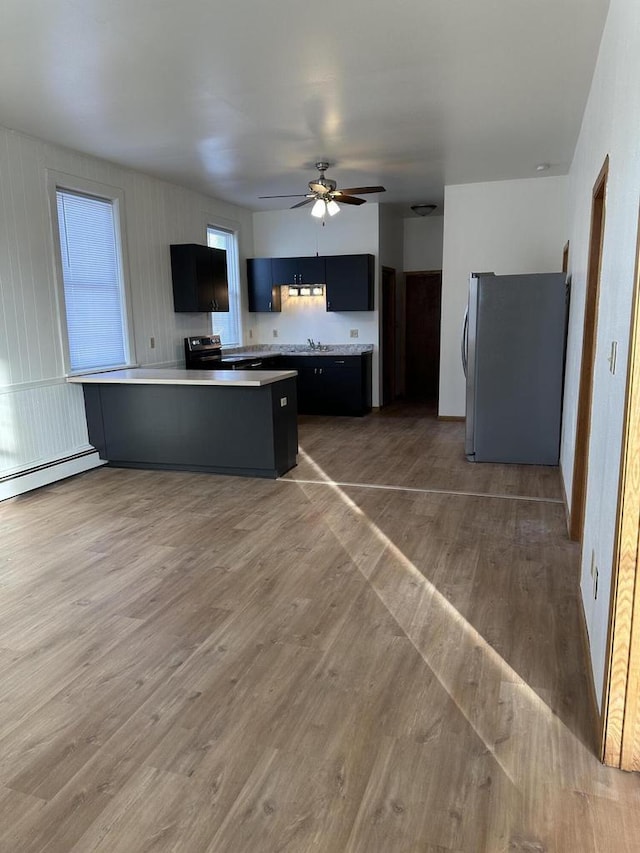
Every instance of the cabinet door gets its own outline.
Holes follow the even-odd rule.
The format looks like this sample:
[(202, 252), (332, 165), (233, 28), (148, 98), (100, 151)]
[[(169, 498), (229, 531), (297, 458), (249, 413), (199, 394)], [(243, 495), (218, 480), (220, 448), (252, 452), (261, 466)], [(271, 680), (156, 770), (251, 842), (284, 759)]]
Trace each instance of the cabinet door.
[(280, 291), (279, 287), (273, 285), (272, 276), (272, 258), (252, 258), (247, 260), (248, 300), (248, 311), (253, 312), (279, 312), (281, 308)]
[(325, 258), (317, 256), (315, 257), (302, 257), (297, 259), (298, 263), (298, 267), (297, 272), (298, 278), (296, 283), (309, 285), (318, 284), (324, 284), (326, 272), (325, 267)]
[(175, 312), (195, 312), (228, 311), (228, 290), (226, 256), (226, 251), (196, 244), (177, 244), (170, 247), (174, 304)]
[(229, 312), (229, 299), (226, 251), (222, 249), (207, 247), (210, 254), (209, 259), (210, 268), (209, 272), (211, 284), (211, 299), (208, 304), (213, 303), (213, 308), (204, 308), (203, 310), (218, 312)]
[(367, 254), (353, 255), (327, 256), (325, 260), (326, 266), (326, 311), (369, 311), (374, 309), (374, 256)]
[(274, 285), (289, 285), (297, 284), (298, 268), (298, 258), (271, 258), (272, 268), (272, 280)]
[(272, 275), (274, 284), (279, 285), (323, 284), (325, 280), (325, 258), (317, 256), (310, 257), (278, 258), (272, 258)]
[(321, 409), (318, 406), (317, 381), (318, 381), (317, 370), (307, 367), (296, 367), (298, 372), (297, 381), (297, 396), (298, 412), (301, 414), (312, 414), (321, 413)]

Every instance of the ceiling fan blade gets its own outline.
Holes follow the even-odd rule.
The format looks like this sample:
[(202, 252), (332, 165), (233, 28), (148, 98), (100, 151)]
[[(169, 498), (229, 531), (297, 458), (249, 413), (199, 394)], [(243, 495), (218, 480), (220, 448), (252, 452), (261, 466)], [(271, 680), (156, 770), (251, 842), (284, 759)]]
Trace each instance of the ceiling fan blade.
[(277, 195), (267, 196), (257, 197), (260, 199), (284, 198), (301, 197), (306, 194), (291, 194), (287, 195)]
[(368, 187), (346, 188), (337, 190), (335, 191), (341, 194), (358, 195), (363, 194), (384, 192), (387, 190), (381, 186), (370, 186)]
[(306, 205), (310, 203), (316, 199), (313, 198), (306, 198), (304, 201), (296, 203), (297, 204), (292, 205), (290, 209), (298, 208)]
[(351, 196), (337, 195), (334, 200), (340, 204), (344, 204), (359, 205), (366, 203), (366, 199), (361, 199)]

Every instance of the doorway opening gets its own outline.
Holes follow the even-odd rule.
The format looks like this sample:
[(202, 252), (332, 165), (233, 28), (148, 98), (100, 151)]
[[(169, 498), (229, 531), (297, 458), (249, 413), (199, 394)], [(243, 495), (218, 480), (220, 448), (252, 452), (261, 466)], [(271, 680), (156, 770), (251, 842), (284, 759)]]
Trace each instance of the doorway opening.
[(406, 272), (406, 332), (405, 381), (406, 397), (410, 400), (427, 403), (435, 416), (437, 412), (439, 389), (440, 356), (442, 271), (438, 271)]
[(590, 237), (582, 347), (582, 354), (572, 488), (569, 533), (573, 541), (582, 541), (583, 535), (588, 469), (589, 440), (590, 436), (594, 365), (597, 327), (601, 264), (605, 222), (605, 205), (609, 160), (608, 155), (594, 186), (593, 193)]

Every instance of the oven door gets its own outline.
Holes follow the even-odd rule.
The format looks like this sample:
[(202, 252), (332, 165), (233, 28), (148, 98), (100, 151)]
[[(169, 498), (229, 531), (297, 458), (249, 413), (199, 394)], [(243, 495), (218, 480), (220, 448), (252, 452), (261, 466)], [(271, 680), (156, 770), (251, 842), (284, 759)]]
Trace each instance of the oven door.
[(220, 354), (201, 354), (193, 353), (187, 361), (186, 365), (187, 369), (203, 369), (207, 370), (218, 369), (220, 368)]

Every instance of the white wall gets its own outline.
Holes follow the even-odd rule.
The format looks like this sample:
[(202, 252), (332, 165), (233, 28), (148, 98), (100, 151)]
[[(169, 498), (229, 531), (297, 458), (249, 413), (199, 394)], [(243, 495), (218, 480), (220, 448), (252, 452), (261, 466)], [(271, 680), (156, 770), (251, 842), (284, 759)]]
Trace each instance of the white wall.
[[(255, 313), (246, 315), (245, 323), (247, 331), (252, 333), (247, 343), (271, 344), (275, 343), (292, 344), (305, 343), (309, 337), (324, 343), (365, 343), (374, 345), (373, 362), (373, 406), (379, 405), (379, 334), (378, 330), (379, 262), (379, 204), (370, 202), (355, 209), (342, 207), (340, 213), (333, 218), (326, 218), (326, 225), (311, 216), (309, 209), (258, 212), (253, 214), (254, 257), (294, 257), (298, 256), (369, 253), (376, 257), (376, 310), (368, 312), (326, 312), (325, 297), (289, 298), (285, 287), (282, 292), (282, 311), (278, 313)], [(350, 337), (350, 329), (358, 329), (357, 341)]]
[(548, 177), (520, 180), (445, 186), (440, 384), (439, 414), (446, 416), (463, 416), (465, 412), (465, 384), (460, 355), (460, 339), (464, 310), (467, 303), (469, 274), (474, 271), (492, 271), (498, 274), (514, 274), (559, 271), (562, 267), (562, 251), (568, 237), (567, 210), (567, 177)]
[[(394, 269), (396, 273), (396, 302), (395, 343), (396, 347), (395, 370), (395, 377), (396, 393), (400, 396), (404, 391), (404, 368), (405, 326), (404, 319), (406, 296), (404, 274), (404, 218), (390, 205), (380, 204), (379, 208), (380, 218), (380, 267), (384, 266)], [(376, 303), (380, 308), (380, 331), (381, 359), (385, 358), (382, 349), (383, 340), (382, 329), (382, 297), (381, 292), (377, 299)], [(382, 399), (382, 369), (380, 375), (380, 399)], [(382, 280), (379, 287), (382, 288)]]
[(432, 271), (442, 269), (444, 216), (435, 216), (408, 218), (404, 219), (404, 271), (409, 272)]
[[(47, 183), (48, 169), (122, 189), (124, 193), (124, 214), (136, 355), (139, 364), (165, 364), (183, 360), (182, 339), (186, 335), (210, 330), (208, 315), (173, 313), (169, 252), (170, 242), (206, 242), (206, 224), (237, 225), (241, 228), (241, 270), (252, 243), (252, 215), (247, 211), (121, 167), (0, 128), (0, 478), (89, 450), (81, 387), (66, 385), (56, 298), (53, 241)], [(13, 481), (16, 491), (29, 480), (24, 477)], [(1, 497), (13, 493), (5, 482)], [(157, 345), (153, 350), (149, 345), (152, 335)]]
[[(586, 514), (582, 560), (582, 593), (591, 646), (594, 681), (600, 700), (604, 673), (623, 418), (640, 187), (640, 4), (637, 0), (612, 0), (591, 89), (569, 177), (570, 209), (570, 272), (573, 280), (568, 344), (561, 465), (569, 500), (573, 469), (592, 195), (592, 190), (607, 153), (610, 157), (595, 366)], [(598, 599), (594, 599), (590, 571), (592, 550), (599, 570)], [(613, 340), (618, 342), (617, 373), (611, 376), (607, 358)]]

